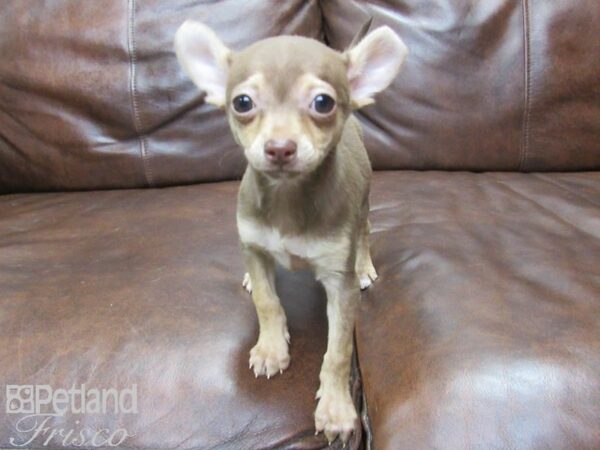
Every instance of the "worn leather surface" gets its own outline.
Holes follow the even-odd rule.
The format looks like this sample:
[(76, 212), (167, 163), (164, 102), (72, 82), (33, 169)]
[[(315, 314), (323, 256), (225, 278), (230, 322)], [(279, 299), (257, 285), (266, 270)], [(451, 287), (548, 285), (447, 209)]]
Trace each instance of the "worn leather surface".
[[(256, 379), (248, 366), (249, 351), (258, 337), (257, 319), (250, 296), (241, 288), (243, 270), (235, 226), (236, 182), (163, 189), (9, 195), (0, 197), (0, 342), (0, 448), (10, 448), (10, 437), (24, 443), (32, 433), (15, 433), (16, 422), (22, 415), (5, 413), (5, 384), (49, 385), (57, 389), (86, 384), (88, 388), (124, 388), (138, 384), (138, 414), (71, 414), (51, 419), (52, 429), (123, 428), (133, 435), (121, 448), (152, 449), (230, 448), (321, 448), (327, 444), (323, 434), (314, 437), (313, 413), (320, 366), (327, 336), (324, 291), (308, 273), (279, 276), (278, 287), (286, 310), (291, 337), (291, 367), (280, 376)], [(36, 448), (78, 448), (72, 445), (63, 446), (55, 439), (46, 447), (42, 435), (33, 444)], [(354, 435), (350, 448), (357, 448), (361, 441), (361, 430)], [(361, 387), (355, 371), (354, 392), (358, 402)]]
[(232, 140), (223, 112), (204, 104), (202, 95), (180, 69), (173, 50), (173, 37), (178, 26), (191, 17), (212, 26), (229, 47), (239, 49), (259, 39), (278, 34), (300, 34), (319, 38), (321, 33), (321, 14), (316, 1), (232, 0), (214, 2), (110, 0), (99, 2), (78, 2), (58, 0), (50, 2), (0, 1), (0, 167), (0, 192), (10, 192), (156, 186), (239, 178), (245, 166), (243, 155)]
[(377, 97), (377, 104), (363, 110), (360, 116), (365, 127), (367, 142), (375, 168), (382, 169), (501, 170), (509, 171), (594, 170), (600, 168), (600, 57), (600, 39), (596, 30), (600, 15), (600, 3), (595, 0), (572, 1), (568, 0), (488, 0), (484, 1), (456, 0), (441, 2), (433, 0), (390, 0), (364, 1), (328, 0), (322, 2), (326, 41), (335, 48), (343, 49), (350, 43), (354, 32), (370, 17), (374, 18), (372, 28), (386, 24), (396, 30), (411, 50), (403, 70), (392, 86)]
[(600, 173), (560, 174), (496, 174), (387, 172), (377, 174), (372, 192), (372, 253), (380, 278), (364, 297), (357, 325), (358, 353), (371, 425), (373, 449), (456, 449), (525, 448), (586, 449), (600, 448)]
[[(59, 0), (51, 2), (0, 1), (0, 193), (157, 186), (238, 178), (245, 164), (220, 112), (208, 106), (177, 65), (171, 46), (176, 26), (189, 17), (207, 22), (234, 50), (263, 37), (294, 32), (318, 38), (341, 50), (369, 16), (396, 29), (412, 50), (404, 70), (391, 88), (360, 114), (373, 164), (377, 169), (419, 169), (537, 171), (597, 170), (600, 166), (599, 4), (596, 0), (376, 1), (129, 1), (75, 2)], [(373, 253), (381, 278), (365, 295), (356, 334), (367, 405), (363, 415), (373, 448), (600, 448), (600, 322), (599, 173), (511, 174), (385, 172), (376, 174), (372, 197)], [(139, 414), (132, 416), (87, 416), (56, 419), (59, 426), (123, 426), (137, 435), (128, 442), (131, 448), (318, 448), (326, 443), (313, 435), (312, 412), (326, 333), (323, 290), (305, 274), (281, 275), (278, 282), (290, 320), (292, 363), (289, 371), (271, 380), (255, 380), (247, 367), (247, 353), (257, 336), (254, 308), (240, 286), (242, 270), (233, 222), (236, 182), (164, 189), (0, 196), (0, 383), (115, 386), (139, 385)], [(0, 410), (0, 447), (10, 447), (16, 417)], [(357, 398), (361, 383), (355, 371), (353, 384)], [(359, 447), (361, 434), (351, 444)]]
[[(367, 404), (366, 425), (375, 448), (593, 448), (599, 446), (600, 400), (600, 245), (600, 174), (497, 174), (383, 172), (375, 173), (371, 212), (373, 257), (381, 279), (364, 294), (357, 329), (358, 352)], [(255, 379), (247, 367), (247, 354), (258, 334), (252, 301), (240, 288), (242, 265), (235, 236), (234, 213), (236, 182), (164, 189), (0, 196), (0, 384), (49, 384), (56, 388), (82, 384), (102, 388), (138, 384), (139, 415), (69, 416), (55, 423), (67, 427), (79, 418), (84, 426), (124, 427), (137, 436), (126, 443), (133, 448), (271, 448), (275, 447), (318, 448), (326, 443), (312, 435), (313, 399), (326, 338), (324, 291), (306, 274), (279, 273), (278, 285), (288, 316), (292, 338), (290, 370), (270, 380)], [(26, 439), (13, 431), (19, 416), (0, 411), (0, 447), (9, 447), (9, 438)]]
[(403, 71), (391, 88), (379, 95), (378, 102), (361, 113), (371, 156), (376, 169), (547, 170), (588, 170), (600, 168), (600, 58), (600, 42), (595, 28), (600, 18), (600, 4), (595, 0), (553, 0), (419, 1), (295, 0), (287, 2), (230, 0), (213, 2), (114, 0), (84, 3), (61, 0), (50, 2), (0, 2), (0, 150), (0, 192), (64, 190), (157, 186), (238, 178), (245, 163), (228, 130), (223, 113), (204, 104), (202, 96), (182, 72), (175, 59), (172, 43), (175, 30), (186, 18), (196, 18), (215, 28), (226, 44), (237, 50), (256, 40), (277, 34), (301, 34), (325, 40), (335, 48), (344, 49), (368, 17), (375, 17), (373, 27), (387, 23), (403, 37), (411, 52)]

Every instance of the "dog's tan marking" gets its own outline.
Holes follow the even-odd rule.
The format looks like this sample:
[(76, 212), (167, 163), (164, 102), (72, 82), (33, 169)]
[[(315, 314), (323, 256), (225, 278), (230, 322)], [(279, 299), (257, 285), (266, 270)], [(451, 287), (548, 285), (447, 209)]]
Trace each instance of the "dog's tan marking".
[[(338, 267), (343, 267), (348, 256), (349, 238), (345, 233), (337, 237), (321, 238), (315, 238), (299, 235), (282, 235), (277, 229), (261, 225), (249, 219), (238, 217), (238, 230), (242, 243), (248, 246), (255, 246), (270, 254), (283, 266), (289, 270), (296, 270), (306, 268), (299, 263), (302, 261), (311, 266)], [(296, 267), (293, 266), (296, 261)]]

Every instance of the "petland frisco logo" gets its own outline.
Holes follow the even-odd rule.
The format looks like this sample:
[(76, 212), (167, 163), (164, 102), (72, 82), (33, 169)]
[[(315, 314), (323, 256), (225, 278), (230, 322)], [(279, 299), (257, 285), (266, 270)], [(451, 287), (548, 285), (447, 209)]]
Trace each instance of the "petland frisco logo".
[(79, 387), (74, 386), (69, 389), (54, 389), (48, 385), (6, 385), (6, 414), (22, 414), (15, 424), (16, 431), (26, 436), (22, 439), (9, 438), (11, 445), (21, 447), (31, 445), (35, 439), (43, 439), (43, 446), (59, 443), (65, 446), (96, 447), (119, 446), (126, 438), (134, 436), (122, 428), (112, 430), (82, 426), (79, 419), (74, 420), (75, 428), (53, 427), (52, 419), (70, 414), (74, 415), (103, 414), (137, 414), (137, 385), (135, 384), (128, 388), (119, 390), (114, 388), (104, 389), (89, 388), (84, 383)]

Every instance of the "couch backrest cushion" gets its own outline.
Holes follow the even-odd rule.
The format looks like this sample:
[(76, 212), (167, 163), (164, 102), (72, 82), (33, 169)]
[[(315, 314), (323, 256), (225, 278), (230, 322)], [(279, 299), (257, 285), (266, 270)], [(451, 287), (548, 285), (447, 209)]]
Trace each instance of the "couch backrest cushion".
[(600, 3), (596, 0), (485, 0), (451, 0), (443, 2), (432, 0), (287, 0), (228, 0), (208, 2), (115, 0), (82, 2), (56, 0), (52, 2), (0, 2), (0, 192), (157, 186), (236, 178), (241, 175), (246, 162), (231, 137), (223, 113), (207, 105), (176, 62), (172, 46), (174, 32), (186, 18), (196, 18), (212, 26), (229, 46), (239, 49), (260, 38), (281, 34), (302, 34), (324, 40), (335, 48), (344, 49), (367, 18), (374, 16), (374, 27), (387, 23), (400, 34), (411, 50), (404, 69), (391, 87), (378, 96), (377, 103), (359, 112), (375, 169), (511, 170), (591, 170), (600, 168), (600, 41), (597, 25), (600, 21)]
[(600, 2), (596, 0), (453, 0), (441, 2), (434, 0), (327, 0), (322, 2), (326, 40), (340, 50), (350, 42), (353, 32), (370, 17), (374, 17), (373, 26), (388, 24), (404, 39), (410, 50), (404, 70), (391, 87), (379, 96), (377, 104), (360, 112), (374, 167), (389, 169), (493, 170), (550, 171), (600, 169)]
[(322, 28), (320, 7), (315, 1), (237, 0), (206, 2), (147, 0), (126, 0), (86, 1), (56, 0), (51, 2), (0, 2), (0, 169), (0, 192), (159, 186), (239, 177), (245, 166), (243, 155), (231, 138), (224, 115), (203, 102), (202, 96), (180, 69), (173, 51), (173, 37), (178, 26), (189, 17), (200, 20), (217, 30), (224, 42), (233, 48), (241, 48), (261, 38), (282, 34), (300, 34), (321, 39)]

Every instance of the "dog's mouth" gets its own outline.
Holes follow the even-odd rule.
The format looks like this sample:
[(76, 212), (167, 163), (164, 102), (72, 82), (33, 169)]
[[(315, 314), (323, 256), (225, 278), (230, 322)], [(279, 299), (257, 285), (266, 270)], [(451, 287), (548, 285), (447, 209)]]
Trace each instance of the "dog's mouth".
[(302, 174), (302, 171), (295, 168), (289, 167), (285, 165), (283, 166), (277, 166), (261, 171), (265, 174), (272, 178), (276, 179), (280, 179), (293, 178), (298, 176)]
[(303, 166), (298, 159), (295, 159), (286, 163), (276, 163), (265, 161), (261, 171), (266, 174), (275, 178), (292, 177), (300, 174), (304, 172)]

